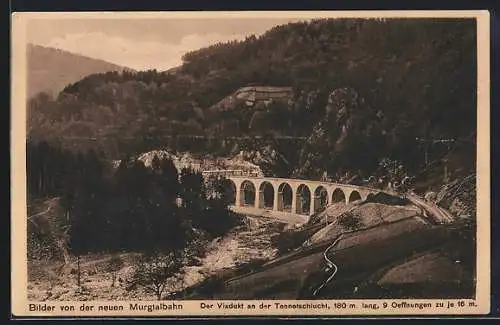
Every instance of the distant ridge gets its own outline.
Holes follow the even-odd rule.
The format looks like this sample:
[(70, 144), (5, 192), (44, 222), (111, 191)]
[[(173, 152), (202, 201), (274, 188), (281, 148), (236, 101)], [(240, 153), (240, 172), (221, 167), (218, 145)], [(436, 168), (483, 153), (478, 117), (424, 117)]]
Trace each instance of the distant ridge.
[(28, 44), (27, 51), (27, 96), (30, 98), (40, 92), (45, 92), (55, 97), (66, 85), (75, 82), (91, 74), (112, 71), (122, 71), (124, 70), (133, 71), (133, 69), (121, 66), (101, 60), (88, 57), (58, 49), (32, 44)]

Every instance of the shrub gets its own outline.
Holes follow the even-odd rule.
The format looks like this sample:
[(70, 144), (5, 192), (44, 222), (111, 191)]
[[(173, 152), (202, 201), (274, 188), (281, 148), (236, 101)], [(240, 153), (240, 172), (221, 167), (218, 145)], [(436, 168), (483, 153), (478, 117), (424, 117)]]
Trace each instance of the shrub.
[(177, 283), (181, 280), (182, 268), (182, 259), (177, 253), (170, 253), (166, 255), (156, 254), (146, 255), (139, 259), (133, 267), (133, 271), (128, 283), (127, 290), (134, 290), (139, 286), (144, 288), (148, 292), (155, 294), (157, 300), (161, 300), (162, 295), (166, 291), (169, 284)]
[(113, 255), (108, 262), (107, 266), (106, 267), (106, 271), (112, 274), (112, 282), (111, 287), (114, 287), (117, 275), (117, 273), (123, 266), (123, 261), (119, 255)]
[(338, 223), (345, 229), (349, 231), (355, 231), (360, 229), (363, 225), (361, 218), (359, 214), (352, 211), (348, 211), (341, 215), (338, 219)]
[(316, 226), (305, 229), (297, 231), (285, 231), (272, 238), (272, 243), (278, 250), (278, 254), (283, 254), (301, 246), (311, 235), (320, 228)]

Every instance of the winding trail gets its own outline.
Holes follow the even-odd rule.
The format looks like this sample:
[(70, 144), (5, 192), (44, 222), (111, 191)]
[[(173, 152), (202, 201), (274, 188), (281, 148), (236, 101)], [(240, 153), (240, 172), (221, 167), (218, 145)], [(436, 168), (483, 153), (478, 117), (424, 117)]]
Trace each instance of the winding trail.
[[(454, 220), (453, 216), (446, 210), (436, 205), (427, 202), (421, 198), (414, 194), (410, 194), (405, 197), (417, 206), (421, 208), (426, 212), (433, 216), (434, 216), (434, 220), (440, 223), (449, 223)], [(350, 232), (346, 232), (339, 235), (335, 241), (331, 245), (327, 247), (323, 253), (323, 257), (328, 268), (327, 271), (332, 270), (331, 275), (317, 288), (313, 291), (313, 296), (317, 296), (318, 293), (334, 278), (338, 271), (338, 267), (328, 256), (329, 251), (337, 245), (340, 240), (344, 237), (342, 236)]]
[(338, 266), (332, 261), (328, 258), (328, 254), (329, 250), (336, 246), (342, 237), (342, 233), (323, 253), (323, 256), (325, 261), (327, 265), (330, 270), (333, 270), (331, 275), (327, 278), (327, 280), (314, 290), (313, 295), (314, 296), (316, 296), (321, 290), (323, 288), (333, 279), (336, 274), (338, 270)]

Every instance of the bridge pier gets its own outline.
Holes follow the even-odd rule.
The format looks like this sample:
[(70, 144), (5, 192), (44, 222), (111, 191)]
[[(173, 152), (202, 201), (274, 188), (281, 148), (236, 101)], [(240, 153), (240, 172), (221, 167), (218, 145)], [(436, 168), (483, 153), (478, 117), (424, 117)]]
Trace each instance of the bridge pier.
[(263, 209), (265, 207), (264, 192), (262, 189), (258, 189), (260, 190), (256, 190), (255, 205), (255, 207), (259, 209)]
[(274, 191), (273, 211), (280, 211), (282, 208), (283, 194), (282, 192), (280, 193), (277, 188)]
[(296, 212), (297, 214), (297, 205), (296, 190), (292, 189), (292, 197), (291, 212), (295, 214)]
[(350, 194), (351, 196), (352, 190), (344, 190), (345, 196), (345, 204), (349, 204)]
[(240, 184), (240, 190), (236, 192), (239, 192), (239, 201), (238, 206), (244, 206), (245, 204), (245, 193), (244, 189)]
[(238, 187), (236, 187), (235, 196), (235, 206), (239, 206), (243, 205), (241, 203), (241, 190), (240, 188), (241, 184), (237, 184)]
[(310, 214), (312, 214), (316, 213), (317, 210), (319, 210), (320, 204), (321, 203), (320, 200), (321, 197), (318, 195), (314, 195), (311, 201), (310, 210)]

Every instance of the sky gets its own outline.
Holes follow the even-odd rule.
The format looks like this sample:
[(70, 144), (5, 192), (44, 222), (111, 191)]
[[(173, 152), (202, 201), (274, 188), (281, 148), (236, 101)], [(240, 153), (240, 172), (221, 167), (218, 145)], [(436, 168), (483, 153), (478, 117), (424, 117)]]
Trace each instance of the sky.
[(27, 26), (27, 42), (34, 44), (56, 48), (70, 52), (106, 61), (137, 70), (157, 69), (161, 71), (181, 65), (181, 56), (187, 52), (214, 44), (221, 41), (242, 40), (253, 34), (257, 36), (275, 26), (301, 20), (290, 18), (227, 18), (223, 19), (207, 18), (188, 18), (108, 19), (81, 18), (63, 19), (50, 18), (52, 19), (30, 19)]

